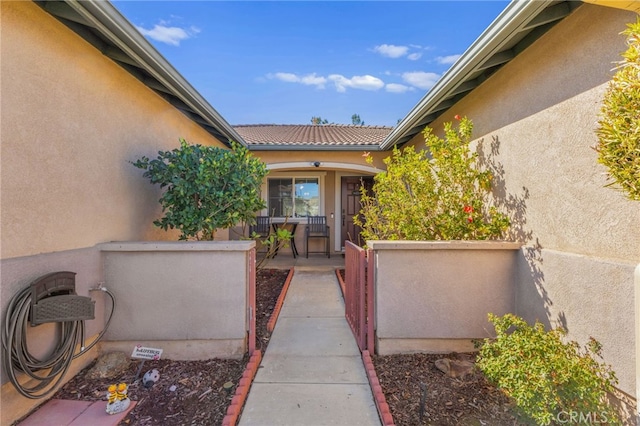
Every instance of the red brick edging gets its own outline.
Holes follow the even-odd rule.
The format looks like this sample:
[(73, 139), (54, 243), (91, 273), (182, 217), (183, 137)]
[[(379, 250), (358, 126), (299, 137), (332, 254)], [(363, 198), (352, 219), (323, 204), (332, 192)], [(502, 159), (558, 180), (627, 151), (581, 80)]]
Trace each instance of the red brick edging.
[[(241, 413), (242, 408), (247, 397), (253, 380), (257, 372), (262, 358), (262, 354), (260, 350), (256, 350), (251, 356), (248, 364), (236, 389), (235, 395), (232, 399), (231, 403), (223, 420), (222, 426), (235, 426)], [(272, 332), (274, 328), (281, 309), (295, 269), (291, 268), (289, 272), (270, 318), (267, 324), (267, 331)]]
[(291, 268), (287, 277), (284, 285), (280, 295), (277, 300), (273, 311), (267, 324), (267, 331), (271, 333), (274, 329), (280, 312), (282, 308), (286, 294), (287, 292), (294, 273), (294, 268)]
[(335, 269), (335, 272), (341, 289), (343, 297), (344, 297), (346, 286), (346, 285), (340, 273), (340, 269)]
[(395, 426), (391, 413), (377, 376), (369, 351), (366, 350), (362, 352), (362, 357), (367, 376), (370, 384), (376, 406), (383, 426)]
[(236, 389), (235, 394), (232, 399), (231, 404), (228, 408), (222, 423), (223, 426), (235, 426), (239, 418), (241, 411), (250, 389), (251, 384), (258, 370), (262, 358), (262, 354), (260, 350), (256, 350), (250, 358), (249, 362)]

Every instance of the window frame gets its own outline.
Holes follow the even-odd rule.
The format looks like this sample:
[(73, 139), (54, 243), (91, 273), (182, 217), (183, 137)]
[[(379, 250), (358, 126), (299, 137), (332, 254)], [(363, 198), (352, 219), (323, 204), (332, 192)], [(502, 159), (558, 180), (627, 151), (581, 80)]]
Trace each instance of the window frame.
[[(269, 181), (273, 179), (292, 179), (292, 203), (295, 209), (295, 183), (296, 179), (318, 179), (318, 196), (319, 198), (318, 215), (324, 215), (325, 207), (325, 196), (324, 192), (325, 186), (325, 180), (326, 172), (282, 172), (278, 173), (271, 173), (266, 177), (262, 192), (263, 198), (266, 202), (267, 208), (262, 211), (262, 215), (272, 215), (269, 206)], [(306, 216), (295, 216), (295, 210), (293, 214), (289, 219), (304, 223), (308, 221)], [(284, 221), (285, 216), (273, 216), (274, 222)]]

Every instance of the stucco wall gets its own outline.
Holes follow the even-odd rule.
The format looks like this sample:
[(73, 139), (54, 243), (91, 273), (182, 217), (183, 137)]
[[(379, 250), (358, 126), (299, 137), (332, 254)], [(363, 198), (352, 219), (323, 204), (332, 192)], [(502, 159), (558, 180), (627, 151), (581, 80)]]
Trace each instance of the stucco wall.
[(461, 352), (474, 350), (472, 339), (480, 339), (491, 335), (491, 325), (487, 319), (488, 312), (500, 315), (514, 311), (515, 293), (515, 283), (520, 245), (515, 243), (475, 241), (461, 242), (443, 241), (431, 242), (409, 241), (369, 241), (368, 246), (374, 251), (375, 273), (376, 350), (381, 355), (397, 353), (426, 352)]
[(32, 2), (2, 2), (1, 89), (2, 157), (1, 162), (2, 192), (1, 196), (2, 258), (8, 258), (95, 246), (99, 242), (116, 240), (173, 239), (152, 226), (152, 221), (160, 215), (158, 200), (160, 192), (141, 177), (142, 172), (128, 163), (143, 155), (155, 156), (158, 150), (172, 149), (179, 146), (178, 138), (183, 137), (194, 143), (222, 146), (219, 142), (160, 97)]
[(252, 241), (228, 241), (224, 242), (159, 242), (137, 243), (107, 243), (99, 246), (103, 253), (105, 284), (117, 298), (117, 308), (102, 346), (106, 348), (130, 351), (137, 343), (165, 349), (164, 356), (170, 359), (208, 359), (214, 357), (242, 357), (247, 348), (249, 272), (249, 252), (256, 244)]
[[(0, 289), (1, 311), (4, 316), (8, 302), (15, 293), (42, 275), (61, 270), (77, 271), (76, 284), (78, 294), (92, 297), (96, 302), (96, 320), (87, 321), (87, 337), (95, 336), (104, 327), (105, 295), (87, 290), (103, 280), (100, 253), (95, 247), (97, 243), (116, 240), (175, 239), (177, 235), (157, 230), (151, 222), (160, 216), (160, 190), (151, 186), (129, 162), (143, 155), (155, 156), (159, 150), (172, 149), (179, 146), (178, 138), (184, 137), (191, 142), (218, 146), (222, 144), (129, 74), (31, 1), (0, 2), (1, 12), (0, 114), (1, 133), (0, 178), (1, 280)], [(18, 395), (2, 375), (2, 424), (8, 424), (25, 414), (43, 400), (31, 400)], [(29, 329), (29, 339), (46, 347), (52, 335), (49, 324)], [(95, 358), (96, 350), (74, 361), (67, 379)]]
[[(75, 282), (77, 295), (92, 297), (95, 302), (95, 320), (85, 320), (87, 344), (93, 341), (104, 326), (105, 308), (109, 310), (109, 304), (105, 302), (106, 296), (101, 292), (89, 292), (89, 288), (95, 288), (102, 279), (102, 270), (99, 251), (94, 247), (92, 248), (66, 251), (62, 252), (1, 260), (0, 267), (2, 282), (0, 289), (0, 303), (3, 327), (5, 323), (6, 308), (14, 295), (40, 277), (52, 272), (63, 271), (76, 272)], [(7, 425), (26, 414), (35, 406), (44, 401), (28, 399), (19, 394), (8, 380), (4, 367), (2, 371), (0, 396), (1, 416), (0, 424)], [(45, 358), (50, 351), (52, 345), (58, 341), (56, 326), (49, 323), (35, 327), (27, 326), (27, 339), (29, 350), (34, 356)], [(65, 381), (71, 378), (79, 371), (93, 361), (97, 353), (98, 345), (94, 349), (73, 361), (69, 371), (65, 376)], [(25, 383), (25, 375), (18, 375), (20, 382)]]
[[(2, 303), (3, 325), (6, 308), (14, 294), (45, 274), (58, 271), (76, 271), (76, 291), (78, 295), (91, 297), (95, 302), (95, 319), (86, 321), (86, 344), (93, 342), (104, 327), (106, 318), (112, 308), (108, 298), (102, 291), (89, 291), (102, 283), (115, 295), (116, 307), (108, 332), (94, 349), (73, 361), (69, 371), (63, 378), (63, 384), (96, 358), (98, 353), (119, 350), (129, 354), (137, 344), (164, 349), (163, 358), (176, 359), (207, 359), (213, 357), (226, 357), (239, 358), (245, 353), (248, 322), (249, 251), (255, 246), (253, 242), (150, 242), (146, 243), (109, 243), (89, 248), (1, 260), (2, 284), (0, 288), (0, 299)], [(0, 424), (7, 425), (25, 415), (44, 400), (28, 399), (17, 393), (3, 369), (1, 395), (2, 416)], [(58, 340), (57, 326), (47, 323), (35, 327), (27, 326), (27, 339), (29, 352), (36, 357), (46, 358), (51, 348)], [(20, 382), (25, 383), (24, 375), (18, 374)]]
[(356, 166), (368, 166), (363, 156), (364, 152), (369, 152), (370, 156), (375, 160), (371, 166), (385, 169), (382, 159), (386, 158), (390, 154), (387, 152), (382, 152), (374, 151), (364, 148), (362, 150), (350, 151), (279, 151), (275, 150), (265, 151), (253, 151), (253, 154), (266, 163), (271, 165), (280, 163), (301, 162), (307, 163), (307, 167), (311, 167), (311, 164), (316, 161), (348, 164), (352, 164)]
[[(569, 337), (584, 342), (589, 335), (603, 341), (605, 361), (613, 365), (620, 380), (620, 388), (631, 395), (635, 394), (634, 313), (631, 303), (633, 292), (633, 267), (640, 259), (640, 206), (613, 189), (606, 188), (605, 169), (597, 163), (597, 153), (591, 148), (597, 141), (594, 133), (602, 97), (620, 52), (625, 50), (624, 37), (618, 34), (637, 18), (634, 13), (585, 4), (560, 23), (448, 111), (446, 115), (432, 125), (441, 130), (443, 120), (452, 121), (455, 114), (466, 115), (475, 122), (475, 135), (483, 140), (485, 153), (492, 144), (502, 169), (497, 178), (497, 194), (503, 205), (517, 206), (515, 236), (526, 242), (524, 259), (520, 266), (517, 313), (532, 321), (538, 319), (549, 325), (567, 325)], [(417, 136), (411, 143), (422, 147), (421, 136)]]

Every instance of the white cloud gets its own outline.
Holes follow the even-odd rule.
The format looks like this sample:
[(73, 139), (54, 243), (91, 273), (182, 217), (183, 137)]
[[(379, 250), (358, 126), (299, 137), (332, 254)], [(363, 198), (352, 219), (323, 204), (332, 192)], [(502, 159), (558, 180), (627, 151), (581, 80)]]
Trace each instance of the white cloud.
[(376, 91), (384, 87), (384, 83), (381, 79), (369, 75), (359, 76), (354, 76), (350, 79), (338, 74), (333, 74), (328, 76), (328, 80), (333, 81), (338, 92), (345, 92), (347, 88)]
[(455, 55), (444, 56), (436, 57), (435, 60), (440, 64), (449, 65), (454, 63), (461, 57), (460, 53)]
[(399, 46), (393, 45), (384, 44), (375, 46), (373, 50), (383, 56), (393, 58), (398, 58), (404, 56), (408, 53), (409, 48), (406, 46)]
[(281, 72), (273, 74), (269, 74), (268, 78), (273, 78), (286, 82), (299, 82), (300, 78), (294, 74), (290, 73), (279, 73)]
[(419, 71), (417, 72), (407, 72), (402, 74), (402, 79), (407, 83), (418, 88), (426, 90), (431, 88), (437, 82), (441, 75), (435, 73), (431, 73)]
[(266, 78), (272, 79), (276, 79), (284, 82), (293, 83), (298, 83), (306, 85), (315, 85), (318, 89), (323, 89), (327, 80), (325, 77), (318, 76), (314, 73), (301, 76), (291, 73), (287, 73), (279, 72), (274, 74), (268, 74)]
[(157, 24), (151, 29), (146, 29), (140, 26), (136, 27), (140, 33), (149, 38), (170, 45), (179, 46), (180, 42), (189, 38), (200, 32), (199, 28), (192, 27), (185, 29), (184, 28), (167, 26), (162, 22), (161, 24)]
[(421, 56), (422, 58), (422, 53), (412, 53), (407, 56), (407, 58), (410, 60), (418, 60)]
[(324, 89), (327, 82), (333, 82), (335, 87), (338, 92), (345, 92), (347, 88), (366, 90), (379, 90), (385, 86), (384, 82), (380, 79), (371, 75), (355, 76), (348, 78), (338, 74), (329, 75), (328, 77), (320, 76), (315, 73), (304, 75), (299, 75), (292, 73), (279, 72), (266, 75), (267, 79), (274, 79), (289, 83), (299, 83), (299, 84), (315, 86), (319, 89)]
[(390, 83), (385, 86), (385, 90), (388, 92), (393, 93), (405, 93), (405, 92), (414, 90), (414, 88), (402, 84), (394, 83)]
[(321, 76), (317, 76), (314, 72), (313, 74), (309, 74), (305, 76), (301, 77), (301, 83), (307, 85), (314, 85), (318, 87), (319, 88), (324, 88), (324, 86), (327, 80), (326, 78)]
[(332, 74), (334, 75), (329, 75), (328, 79), (334, 82), (337, 91), (340, 92), (345, 92), (347, 87), (350, 85), (350, 80), (345, 77), (341, 75)]
[(368, 90), (378, 90), (384, 86), (384, 82), (380, 79), (369, 75), (363, 76), (355, 76), (351, 78), (351, 87), (359, 89)]

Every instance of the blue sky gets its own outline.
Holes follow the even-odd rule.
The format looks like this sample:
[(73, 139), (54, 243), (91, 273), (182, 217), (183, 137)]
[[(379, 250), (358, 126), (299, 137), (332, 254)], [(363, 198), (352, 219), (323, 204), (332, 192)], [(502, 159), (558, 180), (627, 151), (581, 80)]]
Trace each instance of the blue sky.
[(250, 124), (310, 124), (312, 116), (319, 116), (333, 123), (351, 124), (351, 115), (358, 114), (365, 124), (393, 126), (410, 111), (436, 81), (506, 7), (508, 1), (356, 1), (352, 2), (338, 1), (113, 1), (115, 6), (207, 100), (231, 125)]

